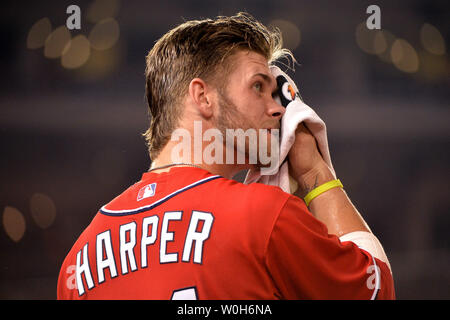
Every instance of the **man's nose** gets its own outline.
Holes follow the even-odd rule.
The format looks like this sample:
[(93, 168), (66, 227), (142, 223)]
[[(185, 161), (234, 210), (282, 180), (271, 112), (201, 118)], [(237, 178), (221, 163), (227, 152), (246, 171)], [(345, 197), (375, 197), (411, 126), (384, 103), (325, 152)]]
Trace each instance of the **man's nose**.
[(273, 99), (271, 99), (271, 101), (267, 111), (269, 116), (278, 120), (280, 120), (283, 115), (284, 115), (286, 108), (281, 105), (278, 103)]

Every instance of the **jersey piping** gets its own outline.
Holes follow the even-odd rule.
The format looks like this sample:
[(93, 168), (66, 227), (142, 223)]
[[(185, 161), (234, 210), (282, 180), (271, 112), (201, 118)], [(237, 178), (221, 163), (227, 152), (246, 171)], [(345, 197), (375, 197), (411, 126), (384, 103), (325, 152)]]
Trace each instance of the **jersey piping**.
[(179, 194), (183, 192), (208, 182), (223, 177), (219, 175), (214, 175), (216, 176), (211, 176), (200, 180), (186, 186), (177, 190), (162, 198), (149, 205), (148, 205), (133, 209), (115, 210), (107, 209), (105, 204), (99, 211), (103, 214), (109, 216), (123, 216), (136, 214), (151, 210), (160, 205)]

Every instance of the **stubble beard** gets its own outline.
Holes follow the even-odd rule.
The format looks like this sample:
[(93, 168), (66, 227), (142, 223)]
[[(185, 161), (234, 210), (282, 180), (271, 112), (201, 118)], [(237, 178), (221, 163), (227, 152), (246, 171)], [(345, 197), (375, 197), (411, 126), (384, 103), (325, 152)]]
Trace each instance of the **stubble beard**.
[[(221, 132), (223, 137), (225, 137), (224, 145), (226, 152), (231, 151), (226, 148), (226, 143), (227, 139), (235, 139), (233, 145), (235, 154), (240, 153), (244, 153), (246, 161), (248, 161), (250, 154), (250, 148), (251, 144), (256, 144), (257, 152), (256, 164), (252, 164), (257, 168), (265, 167), (268, 166), (261, 163), (259, 157), (259, 128), (252, 123), (245, 114), (239, 111), (238, 107), (234, 104), (226, 93), (220, 90), (218, 95), (219, 99), (219, 112), (215, 124), (217, 129)], [(256, 140), (246, 137), (244, 146), (238, 144), (235, 137), (228, 134), (226, 129), (234, 129), (232, 130), (242, 129), (244, 132), (251, 129), (256, 131)], [(266, 146), (268, 154), (270, 154), (270, 143)], [(270, 140), (270, 133), (268, 133), (268, 140)]]

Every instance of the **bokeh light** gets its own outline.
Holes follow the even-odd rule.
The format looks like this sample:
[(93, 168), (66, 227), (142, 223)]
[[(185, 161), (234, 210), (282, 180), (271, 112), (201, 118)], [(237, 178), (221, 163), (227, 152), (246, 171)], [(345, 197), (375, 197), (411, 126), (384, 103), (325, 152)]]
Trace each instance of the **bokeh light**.
[(30, 202), (30, 208), (32, 217), (36, 224), (42, 229), (46, 229), (52, 225), (55, 219), (56, 215), (56, 207), (52, 199), (48, 196), (44, 194), (40, 193), (36, 193), (32, 195)]
[(27, 48), (32, 49), (37, 49), (43, 47), (48, 36), (50, 35), (52, 28), (50, 20), (46, 17), (39, 20), (31, 27), (27, 37)]
[(406, 40), (402, 39), (398, 39), (394, 41), (394, 42), (391, 48), (391, 56), (393, 64), (400, 70), (404, 72), (411, 73), (417, 72), (419, 68), (419, 62), (418, 55), (416, 51)]
[(446, 51), (446, 47), (444, 39), (439, 30), (435, 27), (427, 23), (426, 23), (421, 27), (420, 34), (420, 39), (423, 46), (427, 51), (433, 54), (438, 55), (444, 55)]
[(387, 47), (387, 41), (385, 36), (383, 32), (379, 30), (377, 30), (375, 34), (373, 45), (375, 54), (379, 55), (386, 51)]
[(282, 34), (284, 47), (285, 47), (291, 50), (295, 50), (299, 45), (301, 41), (301, 32), (299, 28), (293, 23), (289, 21), (281, 19), (277, 19), (271, 21), (268, 25), (279, 28)]
[(71, 36), (69, 31), (65, 25), (63, 25), (54, 30), (47, 38), (45, 42), (44, 55), (48, 58), (59, 58), (62, 54), (64, 49), (67, 45), (71, 39)]
[(4, 228), (7, 235), (15, 242), (19, 242), (24, 235), (26, 228), (26, 224), (25, 219), (22, 213), (18, 209), (8, 206), (4, 208), (2, 220)]
[[(381, 60), (387, 63), (392, 63), (390, 51), (391, 51), (392, 44), (395, 42), (396, 38), (392, 33), (384, 29), (382, 30), (381, 30), (377, 33), (376, 37), (381, 37), (382, 34), (383, 41), (385, 44), (385, 50), (381, 52), (377, 53), (377, 55), (380, 59)], [(376, 38), (374, 42), (377, 42)]]
[(119, 25), (115, 19), (111, 18), (106, 18), (95, 25), (91, 31), (89, 35), (89, 40), (93, 48), (97, 50), (106, 50), (112, 47), (117, 41), (119, 39), (120, 31)]
[(87, 9), (87, 20), (93, 23), (96, 23), (106, 18), (116, 17), (119, 11), (120, 1), (116, 0), (95, 0)]
[(426, 80), (437, 81), (447, 79), (450, 71), (450, 64), (447, 57), (444, 55), (436, 55), (432, 54), (424, 50), (419, 53), (420, 63), (420, 73)]
[(89, 60), (84, 64), (81, 68), (77, 69), (78, 75), (85, 80), (91, 81), (95, 81), (107, 76), (113, 73), (118, 68), (122, 54), (117, 45), (111, 48), (112, 49), (98, 51), (92, 48)]
[(365, 23), (360, 23), (356, 29), (355, 35), (356, 41), (361, 50), (369, 54), (380, 54), (386, 51), (387, 47), (387, 41), (382, 31), (380, 30), (369, 30)]
[(66, 46), (64, 50), (61, 58), (61, 62), (62, 66), (68, 69), (74, 69), (80, 67), (87, 62), (90, 56), (91, 49), (89, 40), (83, 35), (78, 35), (71, 40)]

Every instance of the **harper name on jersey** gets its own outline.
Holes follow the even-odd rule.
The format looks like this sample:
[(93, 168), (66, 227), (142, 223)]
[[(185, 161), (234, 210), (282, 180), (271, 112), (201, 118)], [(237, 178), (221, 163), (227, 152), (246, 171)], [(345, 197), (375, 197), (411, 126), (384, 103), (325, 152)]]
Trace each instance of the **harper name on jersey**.
[[(108, 270), (111, 278), (118, 277), (118, 272), (114, 252), (119, 252), (120, 271), (122, 276), (139, 269), (146, 268), (152, 263), (163, 264), (167, 263), (190, 262), (202, 264), (204, 242), (209, 238), (214, 219), (213, 214), (209, 212), (194, 211), (191, 215), (187, 231), (181, 235), (184, 244), (182, 252), (168, 252), (167, 244), (178, 238), (178, 233), (170, 231), (171, 227), (183, 218), (183, 211), (170, 211), (163, 214), (162, 223), (158, 234), (159, 215), (147, 216), (119, 226), (118, 238), (114, 243), (118, 243), (118, 249), (113, 248), (113, 242), (111, 238), (111, 230), (107, 230), (96, 235), (95, 247), (96, 269), (98, 284), (102, 284), (105, 280), (105, 270)], [(83, 295), (85, 291), (82, 276), (86, 279), (88, 289), (92, 289), (95, 285), (89, 260), (89, 247), (87, 242), (81, 250), (77, 252), (76, 263), (76, 283), (79, 295)], [(153, 246), (159, 238), (159, 253), (154, 257), (148, 257), (149, 246)], [(135, 253), (136, 246), (140, 252), (140, 258), (138, 262)], [(137, 229), (141, 231), (138, 238)]]

